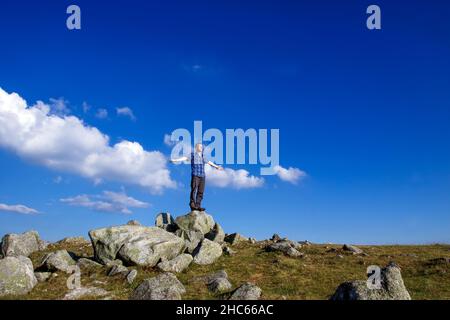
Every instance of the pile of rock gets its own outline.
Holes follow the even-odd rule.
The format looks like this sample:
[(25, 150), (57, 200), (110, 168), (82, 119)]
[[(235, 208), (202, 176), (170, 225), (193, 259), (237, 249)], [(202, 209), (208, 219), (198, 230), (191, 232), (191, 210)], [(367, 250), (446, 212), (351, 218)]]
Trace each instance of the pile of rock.
[(1, 252), (2, 258), (0, 261), (0, 297), (7, 296), (23, 295), (31, 291), (38, 282), (38, 280), (34, 273), (34, 268), (32, 262), (28, 257), (31, 254), (37, 251), (45, 249), (48, 245), (45, 241), (41, 240), (38, 233), (35, 231), (30, 231), (22, 234), (9, 234), (4, 236), (1, 243)]
[[(95, 255), (91, 258), (76, 256), (66, 250), (58, 250), (46, 254), (35, 270), (28, 256), (34, 252), (46, 249), (49, 244), (41, 240), (37, 232), (32, 231), (21, 234), (9, 234), (4, 237), (1, 244), (0, 267), (0, 296), (24, 294), (30, 292), (37, 283), (47, 281), (58, 272), (70, 274), (77, 268), (86, 270), (94, 268), (106, 268), (107, 276), (124, 278), (131, 284), (137, 276), (137, 271), (128, 267), (139, 266), (156, 267), (163, 272), (157, 277), (145, 280), (136, 290), (132, 297), (134, 299), (179, 299), (185, 290), (173, 274), (183, 272), (193, 263), (200, 265), (214, 264), (224, 253), (232, 256), (236, 252), (229, 247), (246, 241), (256, 243), (256, 239), (249, 239), (237, 233), (226, 235), (220, 225), (207, 212), (193, 211), (173, 219), (169, 213), (162, 213), (157, 216), (154, 227), (143, 226), (137, 221), (133, 220), (124, 225), (92, 230), (89, 233), (90, 242), (82, 237), (65, 238), (55, 245), (69, 247), (92, 246)], [(232, 286), (225, 271), (209, 279), (206, 285), (214, 293), (230, 292)], [(93, 287), (70, 291), (65, 298), (72, 299), (85, 295), (105, 293)], [(234, 296), (238, 296), (245, 292), (250, 291), (244, 285)]]
[(302, 247), (303, 246), (299, 243), (295, 241), (289, 240), (285, 238), (281, 238), (276, 234), (274, 234), (265, 248), (267, 252), (281, 252), (290, 257), (302, 257), (305, 255), (299, 251)]

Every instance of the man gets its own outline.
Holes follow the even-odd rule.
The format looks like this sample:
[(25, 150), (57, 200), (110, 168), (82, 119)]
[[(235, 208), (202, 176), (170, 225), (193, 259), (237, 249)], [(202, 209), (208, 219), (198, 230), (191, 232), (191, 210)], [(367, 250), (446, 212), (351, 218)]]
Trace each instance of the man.
[[(205, 163), (219, 170), (223, 170), (222, 167), (217, 165), (212, 162), (205, 159), (203, 152), (203, 145), (199, 143), (195, 145), (194, 152), (191, 153), (191, 160), (190, 158), (192, 172), (191, 181), (190, 206), (191, 210), (205, 211), (205, 208), (201, 208), (201, 200), (202, 202), (205, 186)], [(175, 163), (179, 162), (188, 161), (188, 157), (182, 157), (177, 159), (172, 159), (171, 162)]]

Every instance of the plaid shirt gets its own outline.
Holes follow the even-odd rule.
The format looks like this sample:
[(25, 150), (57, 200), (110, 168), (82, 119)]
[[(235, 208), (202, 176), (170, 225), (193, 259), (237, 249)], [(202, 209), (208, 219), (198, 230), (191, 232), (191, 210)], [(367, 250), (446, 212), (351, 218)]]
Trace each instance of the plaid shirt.
[(204, 157), (203, 153), (200, 154), (196, 152), (192, 152), (191, 155), (191, 167), (192, 175), (194, 176), (201, 177), (205, 177), (205, 165), (208, 161)]

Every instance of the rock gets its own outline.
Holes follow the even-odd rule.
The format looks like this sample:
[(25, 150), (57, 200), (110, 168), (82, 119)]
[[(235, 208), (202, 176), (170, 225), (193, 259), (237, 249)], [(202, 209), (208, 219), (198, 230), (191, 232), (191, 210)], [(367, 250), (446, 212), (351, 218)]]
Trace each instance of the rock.
[(192, 254), (197, 247), (204, 238), (204, 236), (200, 231), (188, 230), (179, 229), (175, 231), (175, 235), (176, 235), (181, 238), (184, 239), (185, 245), (185, 251)]
[(174, 232), (176, 231), (178, 227), (175, 223), (175, 220), (171, 217), (170, 213), (164, 213), (164, 212), (158, 214), (155, 220), (155, 226), (163, 229), (169, 232)]
[(57, 271), (62, 271), (67, 273), (71, 273), (70, 267), (77, 264), (72, 258), (70, 254), (65, 250), (60, 250), (55, 252), (47, 254), (43, 259), (39, 268), (40, 269), (52, 272)]
[(254, 244), (258, 241), (254, 238), (249, 238), (249, 240), (248, 241), (252, 244)]
[(228, 243), (232, 245), (234, 245), (241, 242), (247, 242), (248, 240), (249, 239), (237, 233), (232, 233), (234, 234), (227, 235), (224, 240)]
[(116, 260), (112, 260), (106, 261), (108, 262), (104, 265), (108, 268), (110, 268), (114, 266), (120, 266), (118, 265), (122, 266), (123, 264), (122, 260), (118, 259), (114, 259)]
[(197, 276), (190, 280), (191, 283), (202, 283), (207, 285), (216, 279), (223, 278), (228, 278), (228, 276), (225, 270), (221, 270), (216, 272), (202, 276)]
[(182, 254), (177, 257), (171, 260), (160, 262), (157, 266), (159, 269), (165, 272), (171, 272), (178, 273), (184, 271), (190, 265), (193, 260), (193, 259), (192, 255), (188, 254)]
[(229, 247), (228, 246), (224, 246), (226, 247), (223, 247), (223, 253), (226, 255), (231, 256), (237, 253)]
[(80, 287), (82, 288), (77, 288), (73, 290), (72, 290), (64, 296), (63, 300), (77, 300), (82, 298), (91, 297), (100, 297), (105, 296), (109, 293), (108, 292), (101, 288), (93, 287)]
[(137, 270), (131, 270), (126, 277), (127, 282), (131, 285), (134, 281), (138, 274)]
[(360, 281), (344, 282), (338, 287), (336, 291), (330, 299), (333, 300), (412, 300), (404, 284), (399, 267), (392, 263), (381, 270), (381, 289), (376, 289), (368, 288), (367, 283), (365, 280)]
[(1, 249), (3, 257), (12, 256), (23, 256), (28, 257), (32, 253), (40, 250), (44, 250), (48, 244), (40, 239), (39, 234), (35, 231), (31, 231), (21, 234), (8, 234), (3, 237), (1, 244)]
[(277, 234), (273, 234), (273, 235), (270, 240), (274, 242), (277, 242), (281, 240), (281, 237)]
[(221, 293), (228, 291), (233, 287), (227, 278), (220, 277), (222, 278), (217, 278), (212, 281), (208, 283), (208, 289), (212, 292), (216, 294)]
[(351, 245), (344, 244), (343, 248), (341, 248), (345, 251), (348, 251), (353, 253), (354, 254), (362, 254), (363, 252), (362, 250), (355, 246)]
[(125, 277), (128, 275), (129, 271), (125, 266), (121, 265), (115, 265), (114, 264), (108, 273), (108, 276), (114, 276), (119, 275), (123, 277)]
[(28, 294), (38, 282), (35, 276), (32, 263), (29, 258), (22, 256), (8, 256), (0, 260), (0, 297), (5, 296), (12, 296)]
[(137, 226), (141, 226), (141, 223), (139, 221), (135, 220), (131, 220), (127, 222), (127, 225)]
[(79, 260), (78, 258), (77, 265), (81, 268), (89, 269), (94, 268), (101, 268), (102, 266), (102, 265), (98, 263), (93, 260), (85, 258), (80, 258)]
[(262, 291), (260, 288), (253, 284), (249, 283), (244, 284), (234, 291), (229, 300), (257, 300), (260, 298)]
[(225, 234), (223, 230), (219, 224), (217, 223), (216, 222), (214, 226), (205, 236), (205, 238), (218, 243), (223, 243), (225, 238)]
[(34, 274), (38, 282), (44, 282), (48, 280), (52, 275), (52, 273), (48, 272), (35, 272)]
[(207, 214), (206, 212), (200, 211), (193, 211), (183, 216), (180, 216), (175, 219), (176, 224), (180, 229), (192, 231), (198, 231), (205, 235), (207, 234), (214, 228), (215, 224), (214, 220), (211, 215)]
[(303, 241), (299, 241), (298, 243), (303, 246), (310, 246), (313, 244), (307, 240)]
[(175, 275), (171, 273), (163, 273), (157, 276), (146, 280), (137, 287), (132, 294), (130, 298), (132, 300), (181, 300), (181, 295), (187, 292), (181, 282), (177, 279)]
[(206, 265), (214, 263), (222, 254), (222, 247), (218, 243), (211, 241), (205, 238), (193, 253), (194, 259), (194, 263), (201, 265)]
[(282, 240), (275, 243), (270, 244), (266, 247), (266, 251), (273, 252), (282, 252), (287, 255), (291, 257), (300, 257), (304, 255), (296, 249), (300, 247), (301, 247), (298, 243), (297, 245), (291, 241), (286, 240)]
[(65, 245), (83, 246), (88, 246), (91, 244), (89, 240), (88, 240), (83, 237), (67, 237), (57, 242), (57, 244), (61, 245)]
[(175, 235), (157, 227), (131, 226), (127, 225), (100, 229), (90, 231), (89, 233), (93, 246), (96, 260), (104, 265), (117, 257), (129, 265), (154, 266), (162, 259), (170, 260), (176, 257), (185, 248), (185, 244), (183, 240)]

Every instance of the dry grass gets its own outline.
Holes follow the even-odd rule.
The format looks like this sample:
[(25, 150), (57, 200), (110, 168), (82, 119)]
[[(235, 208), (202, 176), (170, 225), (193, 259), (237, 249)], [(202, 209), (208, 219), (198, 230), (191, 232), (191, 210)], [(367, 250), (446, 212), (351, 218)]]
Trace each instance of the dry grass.
[[(237, 253), (233, 256), (222, 256), (215, 264), (208, 266), (191, 265), (186, 272), (176, 275), (185, 286), (187, 291), (183, 299), (218, 299), (222, 297), (211, 295), (204, 284), (191, 281), (195, 277), (223, 269), (228, 273), (229, 278), (234, 288), (247, 281), (253, 282), (263, 289), (263, 299), (327, 299), (341, 282), (364, 278), (367, 266), (372, 265), (384, 266), (391, 261), (395, 261), (402, 269), (403, 279), (413, 299), (450, 299), (450, 263), (429, 262), (434, 258), (450, 258), (450, 245), (402, 246), (360, 246), (369, 256), (358, 256), (340, 251), (341, 246), (311, 245), (302, 249), (306, 256), (302, 258), (291, 258), (279, 253), (265, 252), (261, 244), (249, 244), (245, 243), (232, 247)], [(107, 277), (105, 268), (94, 270), (84, 270), (82, 276), (82, 285), (99, 287), (108, 291), (112, 299), (127, 299), (135, 287), (143, 280), (159, 273), (156, 269), (137, 267), (138, 276), (132, 286), (119, 277)], [(67, 275), (58, 271), (58, 276), (36, 286), (31, 293), (18, 299), (61, 299), (68, 291), (66, 284)], [(69, 246), (53, 245), (44, 252), (34, 253), (31, 258), (36, 266), (46, 253), (59, 249), (66, 249), (78, 256), (91, 257), (93, 253), (91, 246)], [(336, 248), (338, 252), (329, 252), (329, 248)]]

